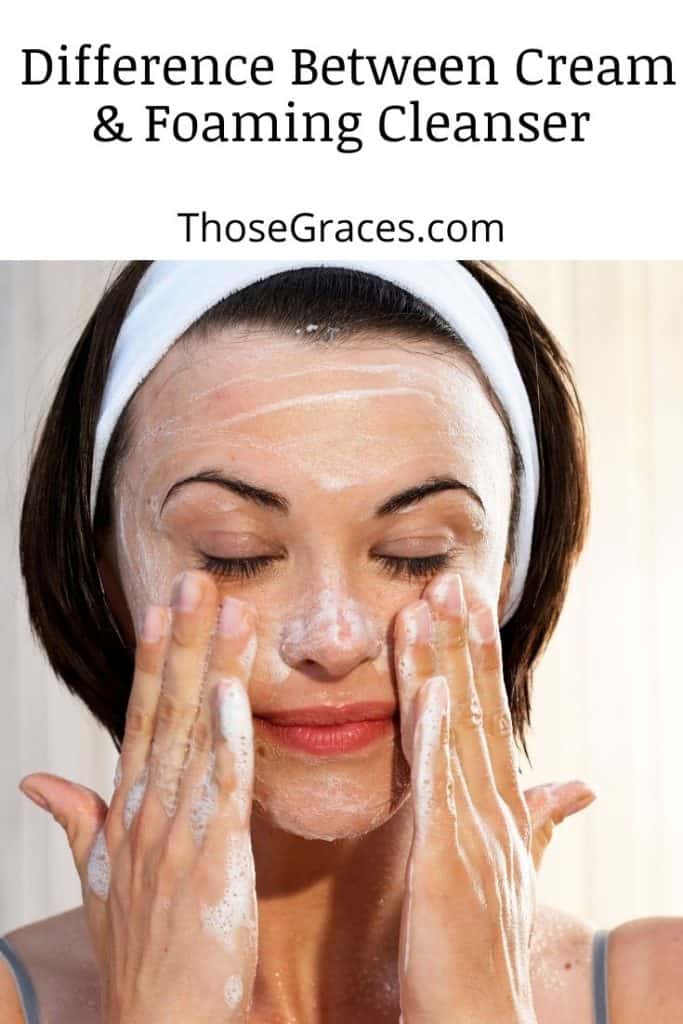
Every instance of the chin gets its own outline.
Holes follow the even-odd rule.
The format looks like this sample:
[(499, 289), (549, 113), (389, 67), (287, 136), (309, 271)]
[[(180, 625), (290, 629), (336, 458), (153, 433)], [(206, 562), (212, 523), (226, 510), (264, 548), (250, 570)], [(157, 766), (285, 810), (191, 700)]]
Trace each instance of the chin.
[(362, 836), (379, 828), (391, 819), (410, 796), (409, 767), (402, 757), (386, 767), (383, 775), (352, 772), (344, 765), (319, 764), (317, 768), (307, 765), (307, 770), (291, 773), (283, 769), (274, 778), (270, 771), (260, 771), (257, 765), (254, 789), (254, 808), (256, 813), (272, 827), (306, 839), (331, 841)]

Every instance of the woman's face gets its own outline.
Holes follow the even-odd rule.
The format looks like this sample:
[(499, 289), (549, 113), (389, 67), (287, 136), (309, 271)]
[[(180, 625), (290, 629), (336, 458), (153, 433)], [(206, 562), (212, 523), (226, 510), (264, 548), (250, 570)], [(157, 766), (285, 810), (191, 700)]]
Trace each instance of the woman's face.
[[(258, 612), (258, 646), (249, 689), (254, 716), (288, 709), (376, 701), (397, 705), (392, 646), (392, 623), (401, 607), (419, 598), (427, 582), (442, 568), (452, 567), (493, 602), (498, 602), (503, 576), (511, 497), (510, 455), (505, 429), (470, 366), (458, 353), (430, 354), (413, 342), (409, 351), (394, 336), (377, 332), (323, 349), (268, 331), (233, 327), (174, 345), (143, 385), (133, 402), (131, 444), (119, 467), (115, 489), (116, 526), (109, 549), (137, 633), (148, 604), (169, 603), (173, 577), (186, 568), (210, 568), (222, 592), (251, 602)], [(329, 839), (365, 832), (387, 821), (408, 795), (408, 775), (397, 728), (359, 750), (333, 755), (304, 752), (280, 745), (255, 718), (255, 803), (276, 826), (299, 835)], [(382, 510), (388, 500), (434, 478), (452, 477), (454, 487)], [(228, 486), (235, 478), (272, 495), (246, 496)], [(247, 564), (248, 577), (241, 578), (238, 559), (273, 559)], [(214, 481), (192, 479), (210, 474)]]

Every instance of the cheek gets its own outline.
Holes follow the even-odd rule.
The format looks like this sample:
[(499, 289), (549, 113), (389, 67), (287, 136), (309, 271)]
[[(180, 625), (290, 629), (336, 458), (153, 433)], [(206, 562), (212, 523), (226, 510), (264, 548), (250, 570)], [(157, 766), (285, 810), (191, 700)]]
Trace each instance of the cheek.
[[(429, 580), (379, 580), (375, 574), (358, 582), (352, 593), (334, 573), (311, 584), (310, 577), (298, 580), (288, 577), (278, 582), (257, 585), (228, 580), (219, 585), (220, 596), (230, 595), (251, 601), (258, 614), (258, 647), (253, 677), (255, 688), (281, 685), (292, 673), (298, 661), (315, 660), (340, 646), (355, 648), (359, 661), (372, 662), (373, 671), (385, 677), (391, 673), (391, 636), (395, 617), (401, 608), (420, 597)], [(189, 566), (187, 553), (179, 551), (169, 539), (149, 526), (142, 502), (129, 494), (119, 499), (116, 529), (116, 545), (120, 577), (137, 636), (149, 604), (169, 604), (174, 577)], [(493, 601), (497, 598), (505, 552), (507, 531), (501, 515), (500, 525), (485, 542), (466, 550), (453, 566), (462, 574), (466, 590), (475, 589)]]
[(477, 593), (481, 598), (494, 605), (497, 603), (501, 586), (507, 543), (507, 526), (490, 535), (485, 543), (481, 544), (476, 551), (466, 553), (461, 562), (453, 566), (461, 574), (465, 594)]
[(357, 668), (364, 664), (372, 673), (382, 675), (389, 671), (389, 654), (387, 644), (392, 620), (401, 604), (410, 599), (396, 600), (400, 590), (390, 585), (378, 586), (377, 581), (359, 582), (353, 592), (328, 578), (311, 584), (310, 577), (298, 579), (289, 577), (256, 585), (222, 584), (219, 589), (220, 595), (229, 594), (247, 600), (254, 605), (258, 616), (258, 645), (253, 675), (253, 693), (256, 698), (269, 687), (280, 685), (293, 675), (309, 675), (309, 665), (315, 664), (325, 669), (334, 680), (335, 693), (344, 687), (344, 677), (353, 673), (354, 680), (358, 680)]

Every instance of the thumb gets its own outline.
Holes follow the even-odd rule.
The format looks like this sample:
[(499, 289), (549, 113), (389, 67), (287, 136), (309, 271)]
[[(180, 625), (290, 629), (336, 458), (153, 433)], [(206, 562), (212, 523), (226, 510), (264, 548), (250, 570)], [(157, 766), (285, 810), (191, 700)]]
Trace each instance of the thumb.
[(524, 795), (529, 812), (532, 828), (532, 839), (531, 852), (535, 868), (538, 869), (553, 833), (554, 827), (562, 822), (565, 818), (586, 808), (596, 799), (596, 795), (587, 784), (579, 779), (564, 783), (553, 783), (535, 787), (526, 791)]
[(97, 793), (90, 789), (57, 776), (45, 773), (37, 773), (24, 777), (19, 786), (20, 790), (36, 804), (49, 812), (65, 831), (79, 876), (84, 877), (89, 853), (99, 830), (105, 820), (108, 809), (106, 804)]

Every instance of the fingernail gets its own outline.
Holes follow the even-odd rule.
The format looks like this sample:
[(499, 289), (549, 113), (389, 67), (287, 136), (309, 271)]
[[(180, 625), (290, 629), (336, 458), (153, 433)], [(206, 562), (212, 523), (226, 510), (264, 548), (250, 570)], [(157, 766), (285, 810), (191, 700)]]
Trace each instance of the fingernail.
[(434, 596), (447, 614), (453, 616), (463, 616), (465, 609), (464, 595), (461, 578), (459, 574), (453, 574), (444, 577), (434, 588)]
[(167, 619), (165, 609), (161, 607), (151, 606), (146, 613), (143, 625), (142, 634), (142, 640), (147, 643), (152, 644), (159, 642), (161, 638), (166, 633)]
[(421, 601), (407, 611), (406, 616), (406, 635), (409, 643), (430, 643), (432, 636), (432, 615), (429, 606), (426, 602)]
[(494, 617), (492, 609), (488, 607), (481, 607), (470, 613), (469, 628), (472, 639), (481, 644), (489, 643), (495, 639), (498, 628), (496, 619)]
[(561, 821), (582, 811), (595, 801), (595, 795), (590, 795), (578, 799), (563, 811)]
[(48, 804), (44, 797), (39, 792), (28, 785), (24, 784), (20, 785), (20, 791), (37, 805), (48, 812), (50, 809)]
[(202, 589), (199, 581), (196, 575), (190, 572), (183, 572), (174, 582), (172, 596), (172, 602), (175, 609), (184, 612), (192, 612), (196, 610), (199, 605), (202, 594)]
[(228, 596), (224, 598), (221, 607), (218, 624), (218, 631), (224, 635), (236, 637), (244, 631), (246, 624), (245, 608), (243, 602)]

